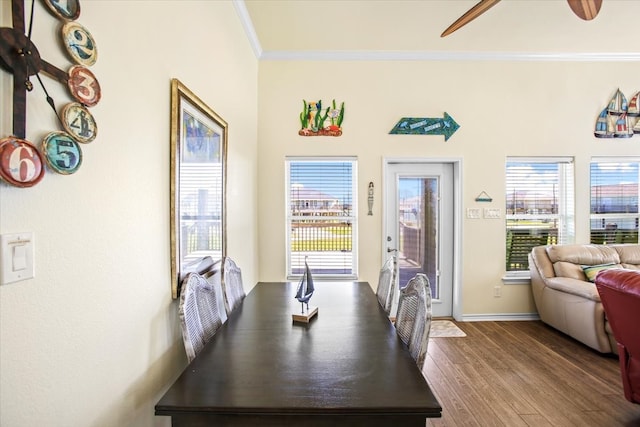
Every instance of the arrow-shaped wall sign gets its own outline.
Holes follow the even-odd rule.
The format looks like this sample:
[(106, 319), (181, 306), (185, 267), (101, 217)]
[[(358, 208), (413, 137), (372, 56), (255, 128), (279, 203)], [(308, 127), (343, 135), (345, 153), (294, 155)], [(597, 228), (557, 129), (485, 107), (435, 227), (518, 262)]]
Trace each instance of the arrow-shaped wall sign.
[(389, 133), (392, 134), (417, 135), (444, 135), (446, 142), (460, 126), (456, 123), (454, 119), (445, 112), (443, 118), (401, 118)]

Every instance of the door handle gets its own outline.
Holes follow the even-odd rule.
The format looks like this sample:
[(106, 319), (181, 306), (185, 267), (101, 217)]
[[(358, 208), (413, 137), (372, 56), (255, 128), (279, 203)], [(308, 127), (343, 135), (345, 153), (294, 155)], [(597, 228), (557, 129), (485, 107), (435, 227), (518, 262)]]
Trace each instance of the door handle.
[(393, 248), (387, 248), (387, 251), (388, 253), (393, 252), (397, 252), (397, 249)]

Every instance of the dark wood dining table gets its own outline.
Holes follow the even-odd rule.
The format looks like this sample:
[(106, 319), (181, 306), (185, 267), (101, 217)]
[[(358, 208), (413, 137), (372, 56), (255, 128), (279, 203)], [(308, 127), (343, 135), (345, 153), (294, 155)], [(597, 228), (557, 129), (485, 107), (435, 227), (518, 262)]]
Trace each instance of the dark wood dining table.
[(316, 282), (310, 305), (318, 306), (318, 314), (308, 323), (293, 322), (292, 313), (301, 311), (301, 305), (294, 297), (297, 283), (287, 282), (262, 282), (257, 284), (200, 353), (187, 367), (155, 406), (155, 415), (172, 417), (172, 426), (302, 426), (425, 427), (426, 418), (441, 416), (441, 407), (407, 348), (398, 337), (394, 327), (380, 306), (368, 282)]

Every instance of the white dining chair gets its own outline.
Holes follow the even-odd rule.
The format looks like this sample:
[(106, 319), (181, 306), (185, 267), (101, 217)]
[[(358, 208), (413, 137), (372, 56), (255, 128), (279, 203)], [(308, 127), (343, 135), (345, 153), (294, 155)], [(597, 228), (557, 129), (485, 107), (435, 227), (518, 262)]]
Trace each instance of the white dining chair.
[(376, 292), (378, 301), (392, 321), (394, 320), (394, 316), (392, 316), (391, 312), (395, 287), (395, 283), (397, 274), (397, 259), (394, 252), (394, 255), (388, 258), (383, 265), (379, 273), (378, 284)]
[(216, 263), (220, 263), (220, 260), (216, 261), (210, 256), (205, 256), (200, 258), (195, 259), (183, 265), (180, 270), (178, 280), (178, 293), (180, 292), (180, 288), (185, 280), (188, 274), (193, 272), (197, 273), (202, 274), (215, 268)]
[(395, 325), (398, 334), (402, 341), (409, 347), (409, 351), (419, 367), (422, 369), (426, 358), (430, 329), (432, 315), (430, 283), (426, 275), (419, 273), (409, 280), (406, 286), (400, 289), (398, 309)]
[(224, 297), (221, 285), (221, 272), (212, 272), (208, 278), (197, 273), (189, 273), (182, 284), (179, 306), (179, 314), (185, 351), (190, 363), (226, 320), (227, 316), (223, 301)]
[(225, 299), (224, 299), (227, 315), (228, 315), (239, 306), (246, 295), (243, 285), (241, 270), (237, 265), (230, 257), (226, 256), (222, 262), (222, 287)]

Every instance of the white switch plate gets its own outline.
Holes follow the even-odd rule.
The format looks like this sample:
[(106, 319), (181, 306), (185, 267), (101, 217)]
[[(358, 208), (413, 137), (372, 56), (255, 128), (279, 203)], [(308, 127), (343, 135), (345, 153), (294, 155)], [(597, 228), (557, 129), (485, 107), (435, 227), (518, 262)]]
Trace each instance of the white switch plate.
[(501, 209), (499, 208), (485, 208), (484, 211), (484, 218), (487, 219), (500, 219), (501, 217)]
[(467, 208), (467, 218), (472, 219), (477, 219), (481, 218), (481, 209), (479, 208)]
[(33, 278), (35, 274), (34, 251), (34, 242), (33, 233), (28, 232), (18, 233), (0, 235), (0, 284), (7, 284), (28, 279)]

